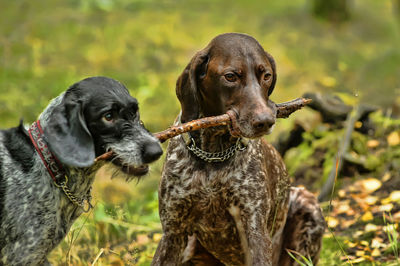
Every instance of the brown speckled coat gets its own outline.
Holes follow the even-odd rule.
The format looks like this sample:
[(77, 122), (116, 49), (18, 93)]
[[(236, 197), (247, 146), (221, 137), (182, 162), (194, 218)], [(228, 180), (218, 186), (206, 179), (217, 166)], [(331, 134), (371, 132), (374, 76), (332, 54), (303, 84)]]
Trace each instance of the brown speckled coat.
[(183, 137), (179, 136), (170, 140), (159, 190), (159, 211), (164, 233), (154, 257), (152, 265), (292, 265), (296, 264), (288, 255), (286, 249), (290, 249), (310, 257), (316, 265), (318, 260), (324, 226), (324, 219), (315, 197), (305, 189), (290, 188), (287, 171), (281, 157), (273, 147), (260, 137), (272, 131), (276, 114), (269, 99), (276, 81), (276, 73), (275, 64), (271, 56), (265, 52), (255, 39), (247, 35), (231, 33), (218, 36), (203, 50), (196, 54), (177, 81), (177, 95), (181, 103), (182, 113), (178, 120), (185, 122), (201, 117), (222, 114), (232, 110), (237, 116), (231, 128), (225, 127), (210, 128), (191, 133), (194, 140), (202, 150), (213, 153), (225, 150), (235, 144), (238, 136), (245, 137), (248, 141), (246, 150), (238, 151), (228, 160), (221, 162), (205, 162), (189, 150)]

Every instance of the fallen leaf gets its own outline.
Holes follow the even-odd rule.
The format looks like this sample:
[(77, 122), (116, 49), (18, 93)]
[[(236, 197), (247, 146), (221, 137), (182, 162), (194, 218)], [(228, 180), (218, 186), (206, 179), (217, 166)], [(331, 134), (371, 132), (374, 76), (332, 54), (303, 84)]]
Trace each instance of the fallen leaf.
[[(377, 231), (378, 227), (374, 224), (370, 223), (366, 225), (364, 229), (366, 233), (367, 232)], [(367, 243), (366, 247), (368, 245)]]
[(348, 261), (354, 264), (359, 263), (365, 261), (365, 258), (361, 257)]
[(328, 227), (333, 228), (335, 228), (339, 223), (338, 219), (337, 219), (333, 217), (328, 217), (330, 216), (326, 217), (325, 219), (327, 223)]
[(378, 237), (374, 237), (376, 238), (372, 239), (370, 247), (375, 249), (377, 248), (386, 247), (386, 244), (383, 244), (383, 239)]
[(336, 214), (338, 214), (345, 213), (349, 211), (350, 207), (347, 202), (346, 204), (342, 204), (338, 206), (336, 210)]
[(371, 256), (376, 257), (381, 256), (381, 253), (378, 248), (377, 248), (373, 249), (373, 251), (371, 252)]
[(379, 179), (372, 178), (368, 178), (363, 180), (358, 181), (361, 185), (364, 191), (368, 193), (371, 193), (375, 191), (381, 187), (382, 185), (381, 181), (377, 180)]
[(367, 147), (370, 148), (374, 148), (378, 147), (380, 143), (378, 142), (380, 141), (376, 140), (372, 139), (373, 140), (368, 140), (367, 143)]
[(359, 257), (363, 257), (365, 255), (365, 251), (361, 250), (357, 250), (355, 254), (355, 255)]
[(140, 245), (144, 245), (147, 244), (150, 240), (148, 236), (144, 234), (139, 234), (138, 236), (137, 234), (137, 238), (136, 242)]
[(360, 244), (364, 246), (369, 246), (369, 243), (367, 241), (363, 240), (359, 242), (361, 243)]
[(369, 205), (373, 205), (377, 202), (379, 198), (376, 196), (368, 196), (363, 200)]
[(391, 201), (394, 202), (400, 201), (400, 190), (395, 190), (397, 191), (392, 191), (389, 197), (390, 197)]
[(393, 131), (395, 132), (391, 132), (387, 137), (387, 141), (390, 147), (391, 146), (395, 146), (400, 144), (400, 133), (397, 131)]
[(369, 210), (370, 210), (370, 205), (369, 205), (365, 202), (365, 198), (366, 194), (352, 194), (351, 197), (356, 201), (359, 206), (360, 207), (361, 207), (363, 212), (365, 212)]
[(353, 238), (357, 238), (365, 233), (364, 232), (364, 231), (359, 230), (359, 231), (354, 232), (353, 234)]
[(349, 227), (356, 223), (356, 220), (354, 219), (349, 220), (341, 221), (341, 227), (344, 228), (344, 229)]
[(346, 239), (344, 242), (349, 248), (353, 248), (357, 246), (357, 243), (353, 242), (350, 241)]
[(384, 212), (390, 212), (393, 208), (393, 204), (391, 203), (387, 203), (389, 204), (386, 204), (379, 206), (379, 211)]
[(153, 236), (153, 241), (158, 242), (161, 240), (162, 236), (163, 235), (159, 233), (155, 233)]
[(344, 198), (346, 195), (346, 191), (342, 189), (341, 188), (338, 192), (338, 196), (341, 198)]
[(390, 197), (386, 197), (388, 198), (381, 199), (380, 203), (381, 201), (381, 205), (382, 203), (383, 205), (391, 203), (391, 198)]
[(346, 215), (350, 216), (354, 216), (355, 214), (355, 213), (354, 209), (350, 208), (346, 213)]
[(362, 127), (362, 125), (363, 125), (361, 121), (356, 121), (354, 125), (354, 128), (358, 129)]
[(391, 176), (390, 172), (387, 172), (383, 175), (382, 180), (384, 182), (388, 182), (386, 181), (390, 180)]
[(373, 220), (374, 217), (373, 216), (371, 212), (370, 211), (366, 211), (368, 212), (364, 213), (364, 215), (362, 215), (361, 220), (365, 222)]
[(392, 215), (393, 220), (398, 223), (400, 222), (400, 211)]

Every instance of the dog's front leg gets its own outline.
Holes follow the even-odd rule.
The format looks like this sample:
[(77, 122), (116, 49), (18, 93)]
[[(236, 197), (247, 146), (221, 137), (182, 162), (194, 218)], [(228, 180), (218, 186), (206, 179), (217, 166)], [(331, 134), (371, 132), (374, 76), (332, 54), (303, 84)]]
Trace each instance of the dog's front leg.
[[(262, 217), (243, 217), (241, 210), (238, 206), (231, 205), (228, 210), (235, 222), (241, 245), (242, 249), (244, 253), (245, 261), (245, 266), (256, 265), (272, 265), (272, 243), (266, 231), (266, 226), (254, 227), (251, 220), (259, 218), (262, 222), (264, 220)], [(257, 215), (253, 213), (252, 215)]]
[(186, 244), (183, 237), (172, 235), (164, 234), (158, 245), (157, 249), (153, 258), (151, 265), (157, 266), (182, 265), (182, 254)]

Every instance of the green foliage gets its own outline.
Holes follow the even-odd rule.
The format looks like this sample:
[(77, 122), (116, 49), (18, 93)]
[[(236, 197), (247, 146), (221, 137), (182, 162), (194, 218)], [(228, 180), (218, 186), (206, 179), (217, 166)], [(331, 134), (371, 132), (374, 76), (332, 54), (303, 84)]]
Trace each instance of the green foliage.
[[(391, 250), (395, 256), (398, 262), (400, 263), (400, 258), (399, 254), (400, 250), (400, 242), (399, 233), (397, 232), (395, 224), (389, 223), (391, 222), (386, 221), (385, 215), (383, 215), (383, 219), (385, 224), (386, 224), (386, 230), (387, 236), (389, 240), (391, 248)], [(392, 221), (392, 217), (390, 213), (389, 212), (389, 216)]]
[(343, 256), (338, 245), (337, 241), (339, 241), (342, 246), (346, 245), (342, 242), (344, 241), (343, 239), (338, 237), (334, 238), (330, 235), (326, 235), (323, 239), (322, 246), (322, 248), (320, 256), (320, 265), (347, 265), (349, 264), (342, 263), (340, 257)]
[(303, 255), (293, 250), (287, 250), (287, 252), (291, 258), (299, 264), (299, 265), (304, 266), (312, 266), (314, 265), (310, 257), (306, 257)]

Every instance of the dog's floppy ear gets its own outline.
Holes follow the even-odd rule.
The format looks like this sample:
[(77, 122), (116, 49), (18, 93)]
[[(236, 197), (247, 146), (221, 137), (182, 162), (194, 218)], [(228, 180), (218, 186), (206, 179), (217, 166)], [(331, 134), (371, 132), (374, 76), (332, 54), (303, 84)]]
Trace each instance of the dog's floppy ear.
[(181, 104), (182, 113), (181, 118), (181, 122), (184, 123), (198, 118), (199, 114), (199, 107), (198, 96), (199, 94), (197, 85), (198, 83), (198, 79), (203, 77), (206, 75), (207, 67), (209, 61), (208, 48), (206, 48), (195, 55), (185, 69), (181, 75), (178, 79), (176, 85), (176, 94)]
[(88, 129), (83, 115), (82, 104), (81, 102), (74, 99), (68, 99), (66, 95), (61, 104), (54, 109), (44, 130), (45, 139), (48, 143), (50, 149), (59, 160), (64, 164), (74, 167), (88, 167), (93, 164), (95, 157), (95, 151), (92, 137)]
[(267, 52), (265, 52), (266, 55), (270, 63), (272, 68), (273, 74), (272, 78), (273, 78), (271, 85), (268, 92), (268, 95), (271, 95), (273, 91), (277, 80), (276, 65), (274, 60), (272, 56)]

